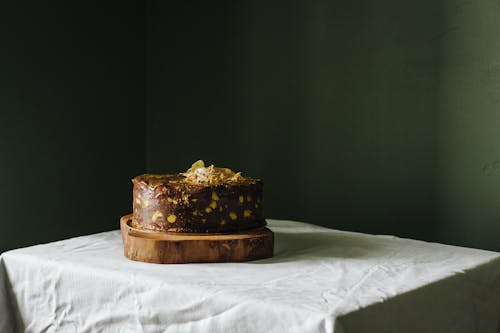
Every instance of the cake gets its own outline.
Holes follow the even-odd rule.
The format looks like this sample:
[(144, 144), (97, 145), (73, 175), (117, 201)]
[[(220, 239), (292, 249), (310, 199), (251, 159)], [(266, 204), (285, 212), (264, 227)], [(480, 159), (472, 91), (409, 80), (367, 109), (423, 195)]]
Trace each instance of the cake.
[(185, 173), (171, 174), (143, 174), (132, 179), (133, 187), (133, 213), (132, 226), (136, 228), (164, 232), (191, 233), (225, 233), (246, 230), (265, 226), (266, 222), (263, 216), (262, 203), (263, 184), (261, 180), (242, 176), (240, 172), (236, 173), (228, 168), (220, 168), (213, 165), (206, 167), (202, 160), (195, 162)]

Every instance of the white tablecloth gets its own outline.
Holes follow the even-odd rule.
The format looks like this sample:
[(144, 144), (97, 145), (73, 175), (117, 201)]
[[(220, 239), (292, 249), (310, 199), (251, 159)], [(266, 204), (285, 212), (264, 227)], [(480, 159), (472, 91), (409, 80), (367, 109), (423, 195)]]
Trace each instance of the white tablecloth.
[(451, 246), (386, 236), (377, 236), (333, 230), (298, 222), (267, 220), (275, 235), (275, 258), (245, 263), (163, 265), (129, 261), (122, 255), (122, 242), (118, 230), (5, 252), (0, 258), (0, 332), (18, 331), (33, 332), (295, 332), (500, 332), (500, 253)]

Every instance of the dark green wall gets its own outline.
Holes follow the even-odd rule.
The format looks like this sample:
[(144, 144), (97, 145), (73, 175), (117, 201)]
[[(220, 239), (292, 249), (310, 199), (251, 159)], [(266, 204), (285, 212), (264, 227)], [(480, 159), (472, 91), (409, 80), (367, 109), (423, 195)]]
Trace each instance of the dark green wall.
[(441, 20), (439, 75), (439, 94), (437, 168), (437, 236), (440, 241), (500, 250), (500, 38), (500, 3), (491, 1), (448, 1), (444, 2), (444, 14)]
[(5, 178), (0, 190), (1, 223), (0, 250), (116, 228), (119, 216), (130, 211), (130, 177), (142, 172), (178, 172), (200, 158), (265, 179), (266, 216), (306, 221), (340, 229), (380, 233), (500, 250), (496, 235), (500, 234), (499, 80), (500, 70), (499, 3), (490, 1), (364, 1), (242, 1), (210, 3), (192, 1), (174, 2), (152, 0), (115, 2), (0, 3), (0, 170)]
[(266, 213), (269, 217), (301, 220), (336, 228), (378, 233), (389, 233), (431, 240), (435, 239), (436, 90), (438, 50), (435, 39), (440, 17), (434, 1), (405, 2), (391, 1), (380, 4), (375, 1), (350, 2), (340, 1), (256, 1), (230, 2), (220, 7), (185, 2), (179, 5), (153, 0), (150, 29), (149, 76), (149, 169), (158, 172), (183, 170), (199, 158), (264, 178)]
[(145, 89), (144, 62), (145, 11), (142, 2), (126, 1), (116, 3), (92, 1), (9, 2), (3, 1), (0, 5), (0, 170), (3, 179), (0, 188), (0, 252), (7, 249), (117, 228), (119, 216), (130, 211), (130, 177), (144, 171), (145, 121), (144, 111)]

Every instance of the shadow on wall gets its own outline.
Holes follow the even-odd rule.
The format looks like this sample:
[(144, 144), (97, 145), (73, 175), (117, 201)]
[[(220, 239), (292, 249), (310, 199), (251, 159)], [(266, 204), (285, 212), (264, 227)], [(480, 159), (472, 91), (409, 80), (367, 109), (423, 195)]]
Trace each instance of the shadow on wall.
[(390, 233), (434, 241), (436, 137), (436, 64), (438, 51), (435, 37), (440, 17), (434, 1), (420, 1), (411, 4), (393, 1), (382, 4), (371, 1), (355, 2), (328, 1), (236, 2), (217, 8), (210, 4), (194, 5), (187, 3), (176, 5), (154, 0), (152, 4), (148, 59), (150, 68), (148, 97), (149, 127), (148, 165), (151, 172), (168, 172), (183, 170), (200, 157), (210, 163), (227, 166), (264, 180), (267, 217), (301, 220), (336, 228), (377, 233)]
[(152, 2), (148, 42), (148, 111), (149, 119), (148, 169), (159, 172), (183, 170), (198, 158), (230, 167), (264, 179), (267, 217), (301, 220), (341, 229), (387, 234), (499, 250), (500, 218), (500, 174), (497, 170), (500, 115), (496, 111), (499, 100), (499, 59), (500, 41), (498, 37), (500, 3), (485, 0), (457, 2), (453, 0), (406, 2), (395, 1), (375, 2), (315, 1), (253, 1), (228, 3), (221, 7), (205, 4)]
[(0, 252), (9, 249), (117, 228), (120, 216), (130, 211), (130, 177), (144, 170), (144, 56), (143, 47), (144, 33), (144, 11), (135, 1), (122, 1), (119, 7), (110, 2), (105, 4), (90, 1), (62, 2), (50, 4), (33, 1), (27, 2), (0, 2), (0, 38), (2, 45), (0, 60), (0, 169), (2, 176), (0, 191), (0, 207), (2, 214), (0, 221)]

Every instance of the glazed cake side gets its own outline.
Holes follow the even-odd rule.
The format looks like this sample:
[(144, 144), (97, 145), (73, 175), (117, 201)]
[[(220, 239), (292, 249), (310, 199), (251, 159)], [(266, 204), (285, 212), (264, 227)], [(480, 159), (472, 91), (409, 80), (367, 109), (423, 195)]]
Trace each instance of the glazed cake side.
[(212, 183), (204, 183), (188, 182), (183, 174), (165, 175), (158, 175), (146, 174), (133, 178), (133, 218), (132, 225), (137, 228), (168, 232), (212, 233), (238, 231), (260, 227), (265, 225), (262, 207), (262, 198), (263, 182), (257, 179), (239, 177), (231, 181), (218, 180)]

